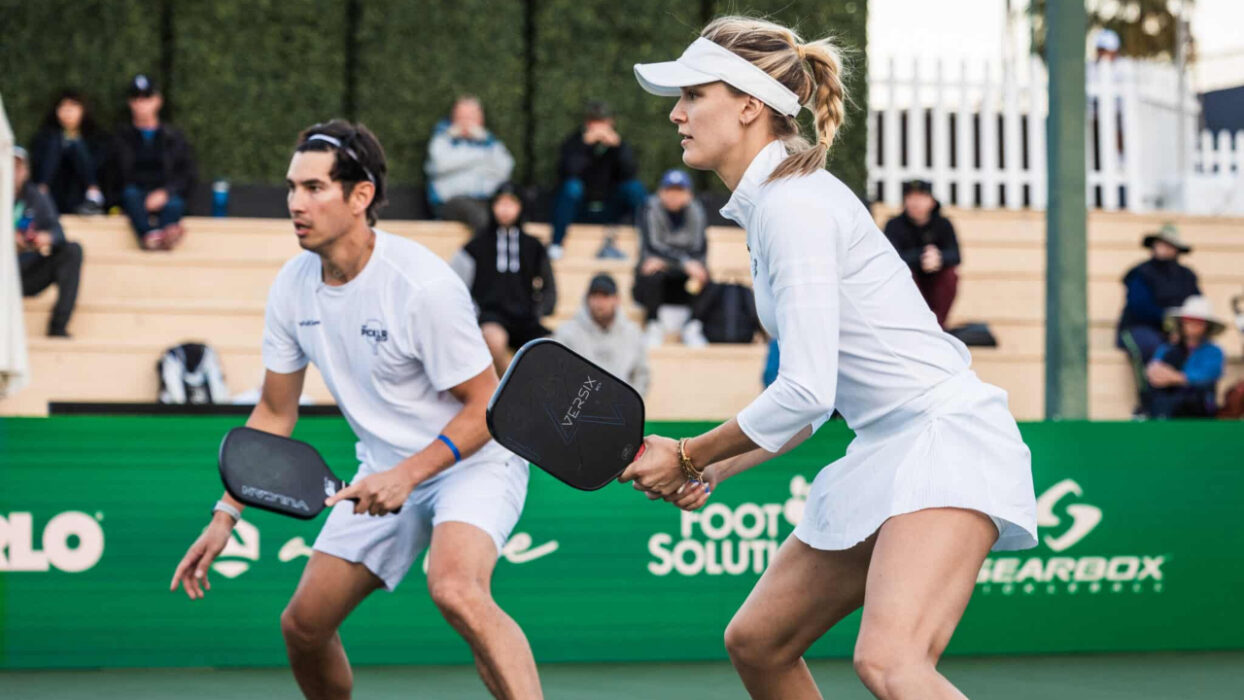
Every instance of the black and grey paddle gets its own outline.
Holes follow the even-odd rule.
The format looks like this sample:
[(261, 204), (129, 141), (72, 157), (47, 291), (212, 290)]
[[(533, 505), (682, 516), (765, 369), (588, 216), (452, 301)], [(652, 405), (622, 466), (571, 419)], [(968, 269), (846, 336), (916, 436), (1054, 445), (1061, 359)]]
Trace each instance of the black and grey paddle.
[(225, 488), (231, 496), (244, 504), (277, 513), (303, 519), (315, 518), (325, 507), (323, 501), (348, 485), (333, 473), (315, 448), (305, 442), (246, 427), (238, 427), (229, 431), (222, 441), (219, 454), (219, 469)]
[(596, 490), (616, 479), (643, 451), (644, 406), (642, 398), (631, 386), (560, 343), (549, 339), (537, 339), (526, 344), (517, 352), (494, 394), (487, 410), (487, 426), (498, 443), (572, 487), (584, 490)]

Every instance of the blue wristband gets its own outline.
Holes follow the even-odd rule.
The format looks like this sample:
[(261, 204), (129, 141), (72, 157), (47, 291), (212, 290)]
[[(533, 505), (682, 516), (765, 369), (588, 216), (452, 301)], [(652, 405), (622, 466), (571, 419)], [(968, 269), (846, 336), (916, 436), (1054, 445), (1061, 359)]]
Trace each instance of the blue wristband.
[(444, 434), (440, 434), (436, 438), (443, 442), (451, 451), (454, 457), (455, 463), (459, 462), (461, 459), (461, 453), (454, 443), (446, 436)]

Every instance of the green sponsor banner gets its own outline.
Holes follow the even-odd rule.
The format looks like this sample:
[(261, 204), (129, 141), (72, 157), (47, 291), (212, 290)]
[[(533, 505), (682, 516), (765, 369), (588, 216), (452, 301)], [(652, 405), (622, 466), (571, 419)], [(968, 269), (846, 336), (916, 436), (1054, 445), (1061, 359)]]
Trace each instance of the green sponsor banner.
[[(212, 590), (202, 602), (168, 591), (173, 568), (207, 520), (210, 506), (221, 490), (214, 462), (220, 437), (238, 418), (125, 418), (0, 419), (0, 668), (274, 665), (285, 663), (278, 616), (292, 592), (322, 520), (301, 522), (251, 510), (211, 574)], [(1244, 423), (1166, 423), (1132, 424), (1050, 423), (1021, 426), (1033, 451), (1042, 545), (1030, 551), (992, 554), (981, 570), (975, 596), (950, 647), (953, 654), (1244, 648), (1244, 606), (1237, 593), (1244, 580), (1244, 530), (1235, 519), (1244, 495), (1238, 448), (1244, 441)], [(808, 486), (818, 470), (842, 454), (851, 434), (841, 423), (830, 423), (801, 449), (724, 484), (703, 511), (688, 515), (617, 485), (592, 494), (573, 491), (534, 469), (526, 509), (497, 567), (493, 589), (501, 605), (523, 625), (540, 661), (722, 659), (724, 627), (802, 513)], [(396, 592), (373, 595), (346, 623), (341, 634), (355, 663), (468, 663), (470, 654), (432, 606), (417, 566)], [(306, 418), (295, 435), (316, 444), (341, 474), (353, 470), (353, 436), (340, 419)], [(856, 614), (826, 635), (810, 652), (814, 656), (849, 656), (859, 622)], [(664, 423), (650, 428), (673, 436), (694, 434), (709, 425)]]

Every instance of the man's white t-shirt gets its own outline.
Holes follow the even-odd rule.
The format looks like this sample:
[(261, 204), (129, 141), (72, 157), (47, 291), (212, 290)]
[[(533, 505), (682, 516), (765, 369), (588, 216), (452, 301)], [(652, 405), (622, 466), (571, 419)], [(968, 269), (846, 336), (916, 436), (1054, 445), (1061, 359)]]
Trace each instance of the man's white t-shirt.
[[(314, 362), (358, 439), (359, 476), (386, 470), (428, 446), (463, 406), (448, 390), (491, 367), (492, 361), (479, 329), (468, 290), (448, 265), (423, 245), (377, 230), (374, 250), (364, 269), (345, 285), (331, 286), (323, 283), (320, 257), (307, 251), (286, 263), (273, 283), (267, 303), (262, 355), (267, 370), (290, 374)], [(507, 451), (491, 441), (463, 464), (508, 457)]]

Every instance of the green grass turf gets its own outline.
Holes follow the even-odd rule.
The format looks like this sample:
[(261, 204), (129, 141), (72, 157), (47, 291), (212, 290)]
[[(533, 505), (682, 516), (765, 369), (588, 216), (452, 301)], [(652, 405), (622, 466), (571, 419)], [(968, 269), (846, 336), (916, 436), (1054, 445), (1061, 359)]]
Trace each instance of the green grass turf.
[[(1238, 700), (1244, 697), (1244, 652), (1204, 652), (1107, 655), (1078, 655), (1018, 657), (955, 657), (944, 660), (941, 670), (970, 697), (1015, 700), (1130, 700), (1157, 699)], [(269, 700), (300, 697), (287, 669), (177, 669), (78, 671), (12, 671), (0, 673), (0, 697), (24, 700), (131, 699), (225, 700), (235, 698), (263, 698)], [(540, 668), (547, 698), (581, 700), (741, 698), (747, 697), (728, 663), (681, 664), (548, 664)], [(488, 697), (470, 666), (366, 667), (356, 669), (355, 697), (445, 699)], [(818, 660), (809, 664), (824, 694), (835, 700), (865, 699), (871, 697), (854, 676), (849, 660)]]

